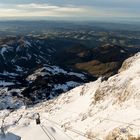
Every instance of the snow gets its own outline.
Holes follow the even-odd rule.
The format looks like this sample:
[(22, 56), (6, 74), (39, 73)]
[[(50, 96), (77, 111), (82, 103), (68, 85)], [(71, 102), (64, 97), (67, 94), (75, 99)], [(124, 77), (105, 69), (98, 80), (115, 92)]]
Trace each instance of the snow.
[(10, 52), (13, 48), (5, 44), (1, 46), (0, 49), (0, 53), (4, 60), (6, 59), (4, 55), (4, 54), (10, 50)]
[(35, 125), (37, 124), (33, 123), (29, 126), (28, 127), (18, 128), (20, 129), (16, 130), (16, 134), (17, 132), (22, 138), (22, 140), (28, 140), (29, 138), (35, 140), (50, 140), (46, 134), (42, 129), (42, 127), (46, 129), (47, 129), (47, 130), (49, 133), (49, 138), (50, 136), (52, 140), (53, 139), (55, 138), (59, 140), (70, 140), (70, 138), (66, 136), (62, 130), (59, 130), (59, 129), (48, 122), (47, 127), (45, 125), (39, 126), (41, 125)]
[(20, 137), (15, 135), (11, 133), (7, 133), (5, 137), (2, 137), (0, 134), (0, 140), (21, 140), (21, 138)]
[(82, 77), (80, 78), (85, 79), (85, 76), (84, 75), (79, 73), (70, 72), (67, 74), (77, 76), (78, 77)]
[(52, 66), (50, 67), (49, 67), (44, 68), (48, 71), (52, 72), (53, 74), (57, 74), (61, 73), (75, 76), (79, 77), (83, 79), (85, 79), (85, 78), (84, 74), (77, 73), (73, 72), (68, 72), (63, 69), (59, 68), (61, 67), (56, 66)]
[[(122, 68), (120, 72), (116, 75), (110, 78), (106, 82), (99, 79), (95, 82), (91, 82), (75, 88), (65, 93), (54, 99), (40, 103), (32, 107), (28, 108), (22, 108), (14, 111), (10, 113), (8, 117), (5, 118), (5, 126), (8, 126), (8, 131), (19, 136), (24, 140), (28, 140), (29, 138), (35, 140), (46, 140), (48, 139), (46, 135), (42, 130), (41, 126), (54, 137), (59, 140), (67, 140), (71, 139), (78, 140), (87, 140), (89, 136), (91, 139), (95, 139), (108, 140), (111, 136), (113, 140), (117, 136), (119, 140), (128, 140), (128, 136), (140, 137), (140, 91), (139, 87), (140, 81), (140, 53), (126, 61), (128, 66), (124, 69)], [(34, 115), (35, 113), (39, 113), (41, 120), (41, 125), (36, 125)], [(2, 110), (0, 113), (0, 119), (1, 121), (8, 112), (7, 110)], [(15, 125), (14, 123), (22, 113), (22, 119)], [(61, 71), (56, 68), (56, 72)]]
[(27, 56), (29, 60), (33, 57), (28, 53), (27, 52)]
[(21, 67), (17, 65), (16, 66), (16, 71), (20, 72), (24, 72), (23, 71), (22, 67)]
[(9, 51), (7, 49), (6, 47), (2, 47), (0, 51), (0, 53), (5, 61), (5, 58), (4, 53)]
[(1, 55), (4, 56), (4, 53), (8, 51), (7, 50), (4, 46), (2, 49), (1, 47)]
[[(17, 93), (17, 95), (21, 95), (20, 94), (23, 89), (16, 89), (8, 90), (8, 88), (4, 87), (2, 88), (0, 88), (0, 110), (5, 110), (3, 109), (9, 108), (13, 108), (17, 109), (23, 106), (24, 106), (24, 104), (23, 100), (19, 100), (18, 98), (14, 97), (12, 97), (12, 93)], [(1, 111), (0, 112), (1, 114)]]
[(125, 53), (125, 51), (123, 50), (119, 50), (122, 52), (120, 53)]
[(84, 74), (72, 72), (68, 72), (61, 68), (57, 66), (53, 66), (45, 65), (46, 66), (38, 69), (32, 74), (27, 77), (27, 80), (32, 81), (37, 80), (35, 79), (39, 76), (51, 75), (55, 75), (60, 74), (71, 75), (76, 76), (84, 80), (85, 79), (86, 79), (84, 75)]
[(30, 42), (26, 40), (24, 41), (25, 45), (26, 46), (30, 46), (28, 47), (32, 46)]
[(80, 85), (81, 84), (73, 81), (68, 81), (70, 82), (66, 82), (65, 84), (55, 84), (54, 86), (54, 90), (58, 90), (61, 89), (65, 92), (69, 90), (67, 89), (71, 87), (73, 88)]
[(54, 51), (55, 50), (48, 48), (50, 49), (47, 49), (49, 53), (53, 53)]
[[(19, 42), (22, 43), (23, 47), (28, 48), (32, 46), (30, 42), (26, 40), (21, 39)], [(22, 46), (20, 45), (18, 45), (16, 49), (16, 52), (18, 52), (22, 50)]]
[(0, 86), (6, 87), (4, 86), (9, 86), (16, 85), (12, 82), (10, 82), (0, 81)]
[(10, 76), (17, 76), (19, 74), (14, 73), (10, 73), (6, 71), (2, 72), (4, 73), (0, 73), (1, 75)]
[(22, 47), (18, 46), (17, 45), (16, 52), (18, 52), (22, 49), (20, 48)]

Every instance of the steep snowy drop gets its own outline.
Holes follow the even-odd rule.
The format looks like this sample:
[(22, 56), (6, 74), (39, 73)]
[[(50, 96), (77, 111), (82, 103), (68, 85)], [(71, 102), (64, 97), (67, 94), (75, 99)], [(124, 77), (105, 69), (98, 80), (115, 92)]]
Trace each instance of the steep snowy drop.
[[(93, 139), (102, 140), (140, 140), (140, 87), (139, 89), (140, 81), (140, 53), (137, 53), (135, 56), (130, 58), (124, 62), (118, 74), (111, 77), (106, 81), (102, 81), (101, 78), (94, 82), (91, 82), (81, 86), (75, 88), (61, 95), (55, 99), (38, 104), (33, 107), (28, 108), (24, 107), (18, 110), (10, 112), (7, 110), (0, 111), (0, 123), (3, 118), (4, 120), (4, 124), (7, 129), (7, 131), (19, 136), (24, 140), (29, 140), (29, 138), (32, 140), (49, 140), (49, 138), (59, 140), (89, 140), (87, 139), (95, 140)], [(41, 125), (35, 125), (35, 113), (39, 113), (41, 120)]]

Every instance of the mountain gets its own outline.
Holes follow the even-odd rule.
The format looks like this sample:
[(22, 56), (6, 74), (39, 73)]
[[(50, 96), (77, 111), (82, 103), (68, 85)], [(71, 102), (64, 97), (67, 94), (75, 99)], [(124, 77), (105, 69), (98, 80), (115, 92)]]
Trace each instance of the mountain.
[(20, 93), (25, 97), (26, 97), (31, 101), (34, 103), (35, 102), (39, 102), (39, 100), (51, 99), (57, 96), (62, 93), (67, 91), (75, 87), (83, 84), (89, 81), (90, 80), (94, 80), (97, 78), (89, 77), (91, 76), (85, 73), (79, 73), (68, 70), (65, 70), (57, 66), (53, 66), (45, 65), (44, 66), (36, 70), (31, 74), (26, 77), (26, 79), (28, 82), (29, 83), (27, 87), (25, 87), (23, 91)]
[(35, 68), (39, 65), (44, 63), (49, 64), (50, 62), (50, 58), (51, 54), (55, 51), (53, 47), (54, 46), (48, 46), (45, 41), (41, 41), (33, 39), (27, 39), (23, 37), (7, 37), (3, 39), (1, 39), (0, 44), (1, 44), (0, 51), (1, 68), (0, 69), (1, 72), (6, 71), (14, 72), (19, 73), (23, 71), (25, 72), (31, 69)]
[[(56, 38), (49, 38), (37, 36), (10, 36), (8, 37), (4, 37), (0, 39), (0, 84), (1, 90), (3, 94), (0, 98), (3, 98), (7, 92), (12, 96), (19, 98), (26, 97), (26, 104), (34, 104), (44, 100), (59, 96), (60, 94), (69, 90), (77, 86), (81, 85), (90, 81), (94, 81), (100, 77), (104, 77), (104, 79), (108, 79), (111, 76), (117, 73), (123, 62), (126, 59), (135, 53), (140, 50), (133, 48), (123, 47), (116, 45), (112, 45), (108, 44), (98, 47), (91, 48), (77, 42), (73, 40), (60, 39)], [(9, 102), (6, 107), (9, 108)]]
[[(138, 49), (126, 47), (122, 47), (117, 45), (105, 44), (107, 45), (99, 46), (101, 47), (87, 48), (85, 47), (80, 45), (63, 49), (63, 50), (58, 52), (57, 51), (58, 55), (55, 56), (57, 61), (56, 63), (59, 65), (70, 66), (75, 68), (86, 72), (97, 77), (103, 76), (108, 78), (109, 77), (117, 73), (123, 62), (123, 61), (134, 54), (140, 50)], [(65, 54), (66, 54), (67, 57), (65, 58), (61, 55), (61, 56), (63, 57), (59, 57), (60, 55), (61, 54)], [(65, 59), (66, 60), (64, 62), (63, 59)]]
[[(0, 110), (3, 109), (7, 109), (18, 108), (23, 105), (17, 105), (17, 103), (16, 103), (18, 99), (23, 99), (24, 101), (27, 105), (31, 105), (43, 101), (41, 100), (51, 99), (58, 96), (62, 93), (67, 91), (75, 87), (83, 84), (89, 81), (89, 79), (92, 80), (96, 80), (96, 79), (85, 73), (79, 73), (68, 70), (65, 70), (57, 66), (52, 66), (45, 64), (44, 65), (37, 69), (31, 72), (25, 77), (17, 78), (17, 81), (14, 79), (16, 81), (12, 81), (12, 79), (7, 79), (11, 81), (10, 82), (4, 81), (0, 83), (1, 85), (5, 85), (0, 90), (0, 97), (1, 101), (0, 106)], [(5, 77), (3, 79), (8, 76), (13, 77), (9, 73), (5, 73)], [(18, 80), (21, 83), (17, 83)], [(8, 97), (7, 95), (8, 92)], [(12, 106), (10, 105), (13, 104)]]
[[(67, 91), (72, 88), (78, 85), (80, 85), (91, 80), (97, 79), (92, 76), (90, 78), (89, 74), (69, 68), (64, 67), (64, 68), (57, 66), (53, 62), (53, 58), (55, 54), (55, 52), (59, 50), (58, 46), (60, 45), (62, 49), (67, 44), (72, 45), (73, 43), (67, 43), (67, 41), (57, 41), (33, 37), (9, 36), (11, 37), (7, 37), (1, 38), (0, 43), (0, 87), (7, 87), (9, 92), (14, 93), (10, 90), (13, 90), (22, 91), (22, 95), (29, 98), (29, 100), (37, 102), (35, 98), (44, 99), (51, 98), (58, 95), (63, 92)], [(34, 97), (37, 93), (38, 97)], [(35, 78), (30, 78), (33, 77)], [(55, 96), (54, 94), (55, 91)]]
[[(124, 60), (140, 50), (133, 48), (125, 47), (121, 47), (117, 45), (112, 45), (108, 44), (98, 47), (93, 47), (95, 48), (88, 47), (88, 43), (87, 45), (80, 44), (80, 42), (76, 42), (75, 40), (71, 40), (58, 38), (53, 38), (30, 36), (31, 37), (25, 36), (11, 36), (9, 37), (4, 37), (0, 39), (0, 73), (6, 72), (10, 73), (23, 74), (30, 72), (29, 71), (37, 68), (44, 64), (55, 65), (63, 67), (61, 68), (65, 68), (67, 67), (71, 69), (75, 69), (79, 71), (86, 71), (86, 72), (98, 77), (104, 75), (104, 76), (113, 74), (117, 72), (121, 65)], [(108, 70), (108, 66), (113, 68)]]
[[(131, 57), (124, 62), (118, 74), (111, 77), (107, 80), (99, 79), (93, 82), (91, 82), (75, 88), (65, 93), (54, 99), (40, 103), (34, 106), (27, 107), (23, 107), (18, 110), (4, 110), (0, 111), (0, 122), (4, 121), (4, 125), (6, 126), (7, 130), (19, 136), (24, 140), (27, 140), (28, 138), (36, 140), (41, 139), (39, 140), (49, 139), (47, 135), (45, 135), (44, 131), (48, 133), (51, 138), (57, 139), (61, 139), (70, 140), (70, 139), (79, 140), (96, 139), (103, 140), (139, 140), (140, 114), (140, 91), (139, 87), (140, 83), (140, 53), (137, 53), (135, 56)], [(41, 121), (41, 125), (35, 125), (35, 118), (36, 112), (40, 114)], [(5, 95), (5, 100), (4, 98), (0, 99), (7, 101), (6, 99), (9, 95), (8, 91)], [(23, 103), (23, 101), (18, 99), (17, 101), (17, 105)], [(17, 98), (10, 98), (7, 100), (12, 100), (12, 102)]]

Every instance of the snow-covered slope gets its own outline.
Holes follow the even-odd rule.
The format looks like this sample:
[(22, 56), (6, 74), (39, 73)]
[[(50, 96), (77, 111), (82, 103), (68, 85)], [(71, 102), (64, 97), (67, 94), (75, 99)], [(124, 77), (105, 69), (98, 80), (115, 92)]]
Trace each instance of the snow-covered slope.
[[(97, 139), (100, 140), (140, 140), (140, 87), (139, 89), (140, 81), (140, 52), (133, 57), (125, 61), (123, 65), (118, 74), (110, 78), (106, 81), (102, 81), (102, 79), (98, 79), (97, 81), (85, 84), (59, 96), (58, 98), (48, 101), (39, 104), (33, 107), (29, 108), (22, 108), (18, 110), (14, 111), (9, 114), (9, 111), (7, 110), (0, 111), (0, 119), (7, 115), (8, 117), (5, 118), (5, 124), (10, 132), (22, 137), (22, 140), (28, 140), (29, 138), (33, 140), (40, 140), (49, 139), (46, 135), (42, 130), (42, 126), (48, 132), (55, 137), (56, 140), (70, 139), (79, 140)], [(41, 120), (42, 124), (41, 126), (35, 125), (35, 113), (40, 113)], [(20, 115), (22, 115), (20, 120), (19, 121)], [(19, 120), (18, 123), (15, 121)]]
[[(13, 79), (9, 79), (9, 83), (8, 80), (7, 76), (9, 75), (10, 77), (15, 74), (5, 72), (3, 75), (7, 81), (8, 82), (2, 81), (0, 79), (0, 110), (16, 108), (16, 109), (20, 108), (24, 104), (35, 104), (41, 101), (48, 99), (48, 100), (60, 95), (62, 93), (69, 91), (69, 90), (74, 88), (87, 82), (91, 78), (88, 74), (84, 73), (79, 73), (68, 70), (65, 70), (57, 66), (44, 65), (44, 66), (33, 71), (28, 75), (22, 79), (19, 76), (18, 80), (22, 82), (21, 86), (17, 86), (19, 82), (15, 80), (15, 82)], [(21, 80), (26, 79), (23, 81)]]

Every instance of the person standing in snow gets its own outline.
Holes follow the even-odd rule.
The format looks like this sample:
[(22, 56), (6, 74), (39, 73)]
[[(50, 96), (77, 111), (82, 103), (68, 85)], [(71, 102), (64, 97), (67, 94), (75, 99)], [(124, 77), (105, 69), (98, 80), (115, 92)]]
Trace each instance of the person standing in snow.
[(37, 125), (41, 124), (40, 118), (40, 114), (38, 113), (37, 112), (35, 119), (36, 117), (36, 123)]

